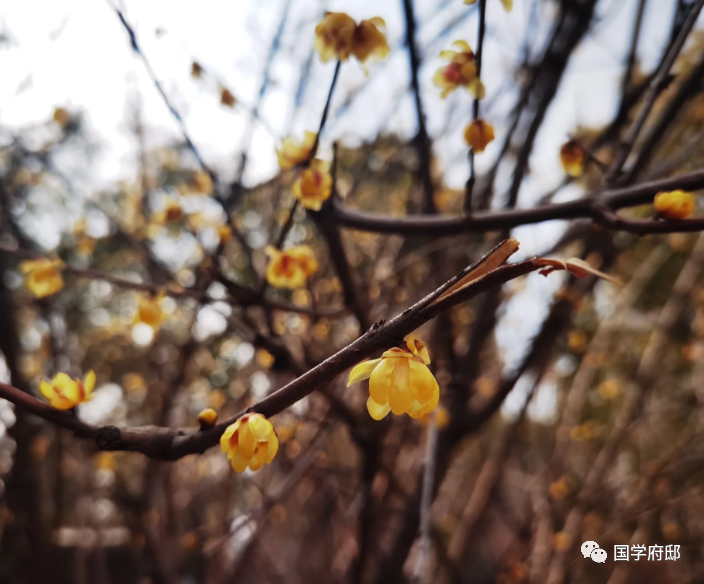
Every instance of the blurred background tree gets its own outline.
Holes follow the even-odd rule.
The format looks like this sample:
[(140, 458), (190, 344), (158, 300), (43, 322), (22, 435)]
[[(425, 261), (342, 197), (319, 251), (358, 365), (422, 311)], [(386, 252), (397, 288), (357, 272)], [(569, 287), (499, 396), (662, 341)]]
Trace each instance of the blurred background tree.
[[(0, 581), (11, 583), (441, 583), (696, 582), (704, 578), (704, 520), (701, 362), (704, 358), (704, 221), (688, 192), (704, 188), (704, 43), (701, 0), (515, 0), (490, 0), (314, 1), (97, 3), (66, 0), (50, 4), (15, 3), (0, 14), (0, 268), (0, 515)], [(375, 422), (366, 411), (367, 382), (346, 387), (349, 366), (401, 343), (385, 325), (511, 235), (521, 241), (515, 264), (536, 255), (580, 259), (626, 283), (622, 288), (573, 269), (544, 277), (502, 271), (483, 294), (443, 310), (420, 328), (440, 390), (440, 406), (420, 419), (391, 415)], [(257, 472), (235, 473), (216, 444), (225, 427), (251, 408), (270, 417), (279, 439), (276, 458)], [(97, 380), (92, 399), (63, 413), (40, 401), (40, 382), (62, 372), (80, 380), (92, 369)], [(678, 546), (677, 560), (614, 562), (614, 545)], [(601, 565), (583, 557), (580, 544), (595, 540), (609, 555)], [(292, 249), (312, 254), (303, 268), (291, 259)], [(215, 425), (199, 413), (209, 407), (227, 424)], [(350, 40), (350, 58), (340, 53), (340, 39)], [(658, 192), (676, 193), (655, 203)]]

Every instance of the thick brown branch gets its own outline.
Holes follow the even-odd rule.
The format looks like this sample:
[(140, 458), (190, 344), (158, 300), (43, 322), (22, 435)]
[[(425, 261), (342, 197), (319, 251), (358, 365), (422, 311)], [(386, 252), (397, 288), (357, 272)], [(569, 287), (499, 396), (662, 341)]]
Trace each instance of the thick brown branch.
[[(443, 294), (491, 258), (495, 248), (476, 263), (466, 268), (432, 293), (387, 323), (380, 323), (372, 327), (358, 339), (329, 358), (250, 408), (246, 412), (259, 412), (268, 417), (273, 416), (301, 400), (351, 367), (378, 352), (400, 343), (404, 337), (445, 310), (520, 276), (541, 268), (541, 264), (533, 259), (497, 268), (439, 300)], [(241, 412), (208, 430), (202, 431), (162, 428), (150, 426), (124, 429), (112, 425), (96, 429), (59, 415), (37, 399), (14, 391), (7, 391), (0, 385), (0, 395), (21, 407), (32, 407), (34, 413), (61, 425), (78, 431), (81, 437), (94, 437), (99, 448), (106, 450), (123, 450), (140, 452), (150, 457), (171, 460), (177, 459), (190, 454), (200, 453), (217, 444), (222, 433), (228, 426), (245, 413)]]
[[(449, 236), (467, 232), (475, 233), (507, 229), (523, 225), (559, 219), (591, 218), (603, 221), (603, 205), (613, 210), (650, 203), (659, 191), (676, 189), (695, 190), (704, 187), (704, 169), (670, 178), (643, 183), (635, 186), (604, 191), (597, 202), (593, 195), (578, 200), (523, 209), (510, 209), (492, 212), (480, 213), (470, 216), (447, 217), (421, 216), (393, 218), (346, 208), (340, 201), (333, 201), (333, 216), (341, 225), (362, 230), (383, 233), (392, 233), (409, 236)], [(650, 222), (645, 226), (624, 221), (616, 222), (613, 227), (621, 230), (641, 232), (644, 227), (660, 233), (700, 230), (704, 227), (695, 228), (691, 222)]]

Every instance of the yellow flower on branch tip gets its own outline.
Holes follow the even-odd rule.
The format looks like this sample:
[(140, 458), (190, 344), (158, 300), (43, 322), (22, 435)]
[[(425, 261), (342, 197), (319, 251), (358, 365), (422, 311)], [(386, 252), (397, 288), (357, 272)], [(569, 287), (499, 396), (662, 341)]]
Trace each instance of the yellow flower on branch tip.
[(654, 208), (657, 214), (665, 219), (672, 220), (681, 220), (685, 219), (691, 215), (694, 209), (694, 205), (695, 201), (692, 193), (680, 190), (665, 192), (659, 192), (654, 199)]
[(322, 61), (326, 62), (334, 58), (344, 61), (353, 55), (363, 64), (370, 58), (384, 59), (391, 52), (382, 29), (386, 29), (384, 19), (377, 17), (362, 21), (358, 24), (348, 15), (344, 13), (326, 12), (322, 21), (316, 27), (315, 32), (316, 38), (314, 47), (320, 55)]
[(484, 152), (487, 145), (495, 139), (494, 130), (492, 126), (484, 120), (478, 119), (479, 120), (474, 120), (466, 126), (464, 133), (464, 139), (468, 146), (476, 153)]
[(370, 397), (367, 402), (367, 408), (371, 417), (376, 420), (382, 420), (390, 411), (397, 415), (406, 413), (411, 417), (417, 419), (427, 415), (435, 409), (439, 402), (439, 385), (427, 366), (430, 362), (427, 349), (421, 341), (410, 334), (405, 340), (405, 347), (395, 347), (383, 353), (382, 357), (360, 363), (351, 370), (347, 386), (369, 378)]
[(319, 265), (312, 249), (304, 244), (281, 251), (271, 246), (267, 247), (265, 251), (269, 258), (266, 274), (267, 282), (274, 287), (292, 289), (302, 287), (305, 283), (308, 277), (317, 271)]
[(302, 171), (299, 178), (292, 187), (292, 192), (295, 198), (307, 209), (318, 211), (321, 209), (323, 202), (327, 200), (331, 195), (333, 182), (332, 177), (329, 173), (330, 163), (316, 159), (311, 162), (310, 167)]
[(248, 467), (254, 471), (271, 462), (278, 451), (279, 445), (278, 438), (271, 422), (262, 415), (254, 413), (245, 415), (229, 426), (222, 435), (220, 441), (221, 448), (230, 461), (233, 469), (237, 472), (242, 472)]
[(37, 298), (43, 298), (54, 294), (63, 289), (64, 283), (61, 272), (65, 264), (59, 259), (52, 260), (44, 258), (40, 259), (23, 261), (19, 265), (19, 269), (21, 273), (25, 274), (25, 287)]
[(375, 58), (380, 60), (386, 58), (391, 51), (383, 31), (386, 27), (384, 20), (378, 16), (368, 20), (363, 20), (356, 26), (352, 49), (354, 55), (360, 63), (364, 64), (371, 58)]
[(586, 158), (586, 152), (583, 146), (579, 140), (572, 139), (562, 145), (560, 151), (560, 161), (565, 172), (570, 176), (574, 178), (580, 177), (584, 172), (584, 166)]
[[(501, 0), (501, 2), (504, 8), (507, 12), (511, 12), (513, 8), (513, 0)], [(472, 5), (474, 4), (478, 1), (476, 0), (465, 0), (464, 4), (468, 5)]]
[(198, 420), (200, 425), (202, 429), (208, 428), (213, 426), (217, 420), (218, 416), (217, 412), (210, 408), (208, 408), (201, 411), (198, 416)]
[(165, 291), (161, 290), (156, 296), (140, 296), (138, 299), (138, 307), (134, 317), (133, 324), (142, 323), (146, 324), (156, 331), (167, 320), (167, 316), (161, 307), (161, 303), (165, 296)]
[(466, 41), (458, 40), (452, 44), (460, 50), (443, 50), (440, 54), (441, 58), (449, 60), (449, 64), (437, 70), (433, 79), (434, 84), (443, 89), (441, 96), (443, 99), (458, 87), (464, 87), (477, 99), (482, 99), (485, 95), (485, 87), (478, 77), (475, 62), (475, 55)]
[(281, 149), (276, 151), (279, 165), (282, 170), (287, 170), (295, 166), (306, 162), (310, 159), (317, 137), (317, 133), (306, 131), (302, 142), (290, 136), (283, 139)]
[(40, 380), (39, 388), (40, 392), (49, 402), (53, 408), (61, 410), (68, 410), (90, 399), (96, 380), (96, 375), (92, 370), (87, 373), (82, 381), (79, 379), (72, 379), (65, 373), (61, 372), (56, 374), (50, 382), (44, 379)]

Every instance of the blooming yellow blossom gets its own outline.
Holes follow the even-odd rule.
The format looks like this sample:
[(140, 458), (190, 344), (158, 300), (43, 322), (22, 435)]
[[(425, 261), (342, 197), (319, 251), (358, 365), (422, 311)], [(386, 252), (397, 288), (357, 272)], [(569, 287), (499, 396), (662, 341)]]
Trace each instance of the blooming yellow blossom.
[(220, 441), (221, 449), (227, 456), (234, 470), (241, 473), (248, 467), (255, 471), (272, 461), (278, 451), (279, 443), (276, 433), (270, 421), (260, 414), (246, 414), (228, 427), (223, 434)]
[(380, 59), (384, 58), (389, 54), (390, 50), (384, 34), (381, 29), (385, 29), (385, 22), (379, 17), (361, 21), (358, 25), (349, 15), (343, 13), (327, 12), (321, 22), (317, 25), (315, 30), (316, 38), (314, 47), (319, 53), (322, 61), (326, 62), (334, 58), (344, 61), (353, 55), (363, 64), (370, 58), (375, 57)]
[(465, 128), (464, 135), (465, 142), (475, 153), (479, 153), (483, 152), (488, 144), (494, 140), (494, 129), (490, 124), (483, 120), (477, 119), (479, 120), (474, 120)]
[(273, 287), (293, 289), (303, 286), (310, 275), (316, 272), (319, 266), (312, 249), (304, 244), (281, 251), (271, 246), (266, 247), (266, 252), (270, 259), (266, 272), (266, 279)]
[(405, 338), (405, 347), (395, 347), (383, 353), (382, 357), (360, 363), (351, 370), (347, 386), (369, 378), (370, 397), (367, 402), (367, 409), (373, 419), (381, 421), (390, 411), (397, 415), (406, 413), (413, 418), (421, 418), (434, 410), (439, 403), (439, 385), (427, 366), (431, 362), (425, 344), (411, 334)]
[(321, 209), (323, 203), (331, 196), (333, 180), (329, 172), (330, 163), (315, 158), (311, 163), (309, 167), (302, 172), (299, 178), (292, 187), (292, 192), (295, 198), (307, 209), (318, 211)]
[[(501, 2), (504, 8), (507, 12), (511, 12), (513, 8), (513, 0), (501, 0)], [(465, 0), (465, 4), (469, 5), (473, 5), (478, 1), (476, 0)]]
[(286, 170), (300, 164), (305, 163), (312, 157), (312, 150), (315, 145), (318, 133), (306, 131), (302, 142), (290, 136), (283, 139), (281, 150), (276, 150), (279, 165), (282, 170)]
[(579, 177), (583, 174), (586, 156), (586, 152), (583, 146), (579, 140), (573, 139), (562, 145), (560, 152), (560, 160), (564, 170), (568, 175), (575, 178)]
[(680, 190), (665, 192), (659, 192), (654, 199), (654, 208), (658, 215), (669, 220), (681, 220), (687, 218), (692, 214), (694, 207), (694, 196), (692, 193)]
[(61, 372), (56, 374), (50, 382), (43, 379), (40, 380), (39, 389), (41, 393), (49, 402), (53, 408), (61, 410), (68, 410), (90, 399), (95, 385), (96, 375), (92, 370), (87, 373), (82, 381), (78, 378), (74, 380), (69, 377), (66, 373)]
[(464, 87), (477, 99), (482, 99), (485, 95), (485, 89), (483, 84), (477, 76), (477, 71), (475, 63), (475, 55), (466, 41), (458, 40), (452, 44), (460, 50), (443, 50), (439, 57), (450, 60), (449, 64), (438, 69), (433, 79), (434, 84), (443, 89), (441, 96), (444, 99), (450, 93), (459, 87)]
[(217, 412), (211, 408), (208, 408), (201, 411), (198, 416), (198, 420), (201, 428), (208, 428), (213, 426), (217, 420), (218, 416)]
[(146, 297), (148, 296), (140, 296), (138, 299), (138, 307), (134, 317), (133, 324), (142, 323), (146, 324), (156, 331), (167, 320), (167, 316), (161, 307), (161, 303), (165, 296), (165, 291), (161, 290), (156, 296)]
[(64, 283), (61, 272), (64, 265), (62, 261), (57, 259), (52, 260), (43, 258), (41, 259), (22, 261), (19, 265), (19, 269), (21, 273), (25, 274), (25, 287), (37, 298), (43, 298), (54, 294), (62, 290)]

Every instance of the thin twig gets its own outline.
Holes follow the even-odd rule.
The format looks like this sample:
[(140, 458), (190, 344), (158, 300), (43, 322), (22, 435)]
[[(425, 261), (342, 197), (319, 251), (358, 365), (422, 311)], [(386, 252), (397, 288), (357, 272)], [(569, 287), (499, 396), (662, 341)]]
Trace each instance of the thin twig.
[[(476, 67), (476, 74), (477, 78), (481, 79), (481, 74), (483, 47), (486, 25), (486, 0), (480, 0), (479, 7), (479, 15), (478, 32), (477, 49), (474, 62)], [(476, 180), (475, 171), (475, 155), (474, 151), (471, 147), (468, 154), (469, 166), (470, 166), (469, 175), (465, 188), (464, 212), (468, 213), (471, 212), (473, 191)], [(475, 122), (479, 118), (480, 100), (476, 96), (473, 103), (472, 118)]]
[(644, 126), (651, 111), (660, 93), (666, 84), (670, 71), (681, 51), (689, 34), (693, 27), (704, 5), (704, 0), (697, 0), (690, 12), (675, 41), (658, 71), (651, 83), (645, 96), (643, 105), (625, 137), (621, 143), (612, 163), (604, 178), (604, 184), (612, 184), (618, 176), (634, 146), (635, 142)]

